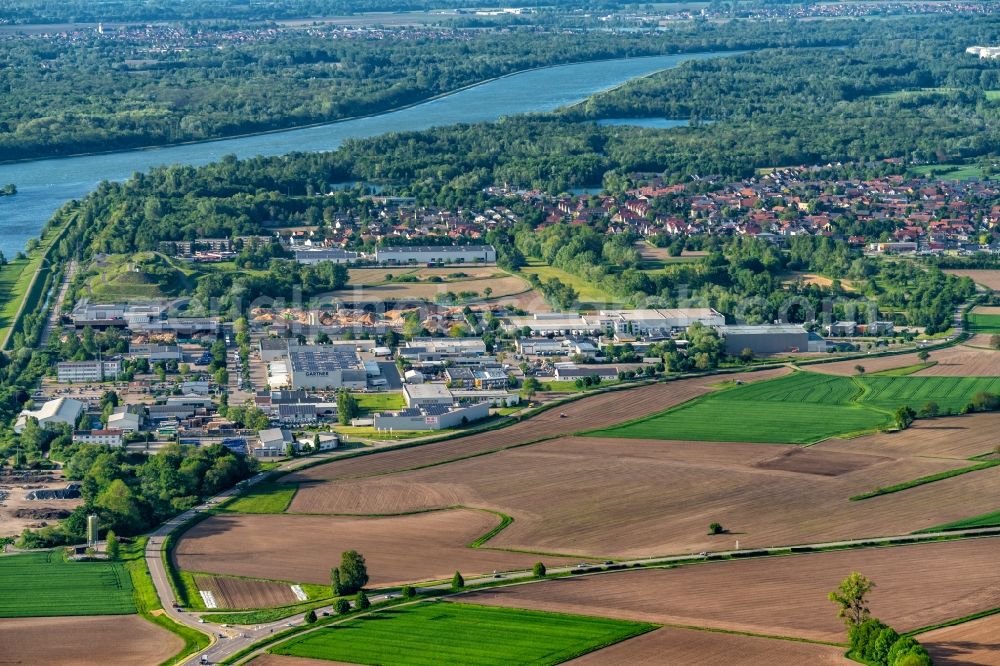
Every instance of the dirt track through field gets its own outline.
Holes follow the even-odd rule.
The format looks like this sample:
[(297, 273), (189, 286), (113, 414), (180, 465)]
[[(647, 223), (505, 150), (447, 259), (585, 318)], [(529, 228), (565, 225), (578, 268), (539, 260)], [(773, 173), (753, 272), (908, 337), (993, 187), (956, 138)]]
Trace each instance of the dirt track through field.
[(609, 664), (627, 664), (631, 666), (660, 666), (664, 664), (682, 664), (686, 666), (757, 666), (764, 664), (771, 666), (829, 666), (854, 663), (843, 656), (844, 648), (797, 642), (669, 627), (664, 627), (567, 662), (568, 666), (605, 666)]
[(995, 615), (954, 626), (944, 628), (918, 635), (916, 639), (927, 648), (936, 666), (1000, 666), (1000, 615)]
[(293, 604), (299, 601), (288, 584), (264, 581), (199, 575), (194, 578), (199, 590), (212, 592), (220, 608), (231, 609), (250, 609)]
[(861, 571), (878, 585), (870, 596), (872, 614), (902, 632), (1000, 606), (1000, 537), (971, 540), (700, 564), (671, 569), (650, 569), (555, 580), (472, 593), (460, 598), (468, 602), (752, 632), (836, 642), (846, 641), (845, 629), (827, 595), (852, 571)]
[[(291, 511), (349, 514), (385, 514), (461, 505), (498, 510), (513, 517), (515, 521), (487, 543), (491, 547), (573, 554), (596, 557), (637, 558), (732, 548), (737, 538), (744, 548), (906, 533), (993, 510), (1000, 505), (1000, 466), (869, 500), (851, 503), (850, 496), (942, 471), (969, 466), (964, 456), (949, 459), (929, 446), (912, 455), (905, 450), (908, 439), (929, 431), (937, 442), (938, 431), (913, 430), (883, 437), (886, 444), (841, 442), (844, 451), (831, 444), (808, 448), (760, 444), (629, 440), (585, 437), (563, 438), (414, 471), (369, 478), (302, 485), (292, 504)], [(733, 533), (709, 537), (707, 526), (716, 520)], [(977, 444), (976, 454), (990, 450)]]
[(165, 661), (183, 648), (184, 642), (174, 634), (136, 615), (123, 616), (100, 616), (0, 619), (0, 664), (58, 664), (62, 666), (132, 666), (147, 666)]
[(341, 552), (354, 549), (366, 556), (371, 585), (376, 586), (451, 578), (456, 569), (468, 574), (485, 574), (497, 570), (528, 569), (539, 559), (550, 565), (568, 563), (566, 559), (470, 548), (466, 546), (499, 524), (499, 518), (486, 512), (467, 510), (451, 510), (413, 515), (373, 518), (276, 515), (217, 515), (200, 523), (187, 532), (179, 543), (175, 554), (178, 564), (185, 570), (322, 584), (329, 584), (331, 567), (336, 566)]
[[(724, 381), (725, 377), (709, 376), (655, 384), (622, 391), (613, 391), (583, 398), (544, 412), (511, 426), (462, 438), (332, 462), (282, 477), (282, 482), (294, 483), (370, 476), (435, 464), (459, 458), (502, 449), (567, 433), (605, 427), (662, 411), (710, 391), (712, 385)], [(788, 373), (786, 368), (738, 375), (745, 382), (768, 379)]]

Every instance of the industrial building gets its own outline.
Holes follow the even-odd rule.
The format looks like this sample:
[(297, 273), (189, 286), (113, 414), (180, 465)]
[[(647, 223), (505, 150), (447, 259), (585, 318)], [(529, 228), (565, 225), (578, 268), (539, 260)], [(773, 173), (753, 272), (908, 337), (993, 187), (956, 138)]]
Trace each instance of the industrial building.
[(447, 387), (441, 384), (404, 384), (403, 389), (404, 399), (408, 407), (415, 408), (434, 406), (449, 406), (453, 404), (454, 400), (452, 393)]
[(809, 334), (802, 326), (789, 324), (773, 324), (771, 325), (744, 325), (724, 326), (719, 328), (719, 333), (724, 339), (726, 353), (732, 355), (738, 355), (745, 349), (750, 349), (755, 354), (767, 354), (797, 352), (805, 352), (810, 350)]
[(311, 248), (307, 249), (295, 249), (295, 259), (298, 263), (305, 264), (315, 264), (324, 261), (328, 261), (336, 263), (349, 263), (358, 260), (360, 255), (356, 252), (348, 251), (338, 248)]
[(113, 359), (111, 360), (101, 360), (70, 362), (57, 362), (57, 382), (62, 383), (88, 383), (114, 379), (121, 373), (121, 360)]
[(102, 429), (100, 430), (74, 431), (72, 438), (73, 443), (79, 443), (105, 446), (112, 447), (119, 447), (124, 446), (123, 431), (116, 429)]
[(401, 357), (408, 360), (420, 362), (431, 362), (457, 358), (480, 357), (486, 355), (486, 344), (480, 337), (445, 338), (417, 337), (411, 340), (399, 351)]
[(531, 316), (508, 318), (505, 331), (528, 330), (532, 336), (560, 335), (583, 336), (604, 334), (638, 336), (665, 336), (684, 330), (695, 323), (716, 327), (724, 325), (724, 316), (711, 308), (662, 308), (658, 309), (604, 310), (596, 314), (556, 313), (538, 313)]
[(614, 332), (642, 336), (662, 336), (686, 329), (697, 322), (705, 326), (717, 327), (725, 324), (724, 316), (711, 308), (670, 308), (666, 309), (602, 310), (600, 314)]
[(396, 265), (400, 264), (437, 263), (447, 264), (460, 263), (479, 263), (492, 264), (496, 262), (496, 249), (491, 245), (456, 245), (454, 246), (384, 246), (376, 249), (376, 262), (380, 264)]
[(307, 389), (326, 390), (343, 388), (354, 389), (367, 389), (367, 372), (358, 357), (355, 345), (289, 345), (287, 363), (289, 387), (293, 389)]
[(85, 404), (80, 401), (68, 398), (59, 398), (48, 401), (35, 410), (22, 410), (15, 424), (14, 429), (17, 434), (21, 433), (26, 425), (28, 417), (37, 419), (41, 427), (45, 427), (60, 424), (66, 424), (74, 426), (85, 408)]
[(406, 431), (413, 430), (437, 430), (458, 427), (489, 416), (489, 402), (482, 402), (464, 407), (454, 407), (442, 405), (431, 405), (417, 408), (413, 407), (393, 413), (375, 414), (374, 419), (374, 427), (378, 429), (386, 429)]
[(144, 358), (151, 362), (175, 360), (173, 361), (179, 361), (183, 360), (183, 353), (179, 346), (173, 345), (140, 344), (136, 345), (130, 345), (129, 352), (129, 356), (133, 358)]

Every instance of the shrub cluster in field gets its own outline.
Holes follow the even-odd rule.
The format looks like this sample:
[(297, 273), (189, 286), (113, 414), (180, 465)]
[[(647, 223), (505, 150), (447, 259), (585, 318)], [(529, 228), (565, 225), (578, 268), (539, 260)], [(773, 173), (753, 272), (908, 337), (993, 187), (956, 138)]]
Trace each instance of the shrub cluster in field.
[(894, 630), (877, 619), (873, 618), (851, 628), (849, 635), (852, 655), (864, 659), (867, 663), (879, 666), (929, 666), (932, 662), (925, 648), (914, 639), (907, 636), (901, 636)]

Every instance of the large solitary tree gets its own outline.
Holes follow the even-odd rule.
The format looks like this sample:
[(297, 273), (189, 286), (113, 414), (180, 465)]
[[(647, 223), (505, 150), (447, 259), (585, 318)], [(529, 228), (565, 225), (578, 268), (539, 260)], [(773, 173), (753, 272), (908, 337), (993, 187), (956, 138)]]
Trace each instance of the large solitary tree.
[(827, 598), (840, 606), (838, 614), (845, 622), (849, 628), (859, 625), (871, 617), (867, 599), (867, 595), (876, 586), (871, 580), (859, 572), (853, 572), (842, 581), (836, 590), (830, 592)]
[(342, 552), (341, 566), (333, 571), (334, 583), (334, 593), (340, 595), (348, 595), (358, 593), (368, 582), (369, 578), (364, 557), (355, 550)]

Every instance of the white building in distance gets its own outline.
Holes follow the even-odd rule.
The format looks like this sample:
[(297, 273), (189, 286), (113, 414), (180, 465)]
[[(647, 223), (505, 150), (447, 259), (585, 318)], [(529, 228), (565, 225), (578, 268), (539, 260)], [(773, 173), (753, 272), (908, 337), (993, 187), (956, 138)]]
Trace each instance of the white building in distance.
[(116, 359), (111, 360), (101, 360), (70, 362), (57, 362), (57, 382), (62, 383), (83, 383), (100, 382), (106, 379), (114, 379), (121, 373), (121, 362)]
[(14, 429), (16, 433), (21, 433), (27, 423), (27, 419), (32, 417), (37, 419), (40, 426), (45, 427), (61, 424), (75, 425), (85, 408), (85, 403), (69, 398), (59, 398), (45, 403), (35, 410), (22, 410), (15, 424)]
[(455, 245), (453, 246), (384, 246), (376, 249), (376, 262), (380, 264), (398, 265), (403, 264), (434, 263), (452, 264), (459, 263), (479, 263), (492, 264), (496, 262), (496, 249), (491, 245)]

